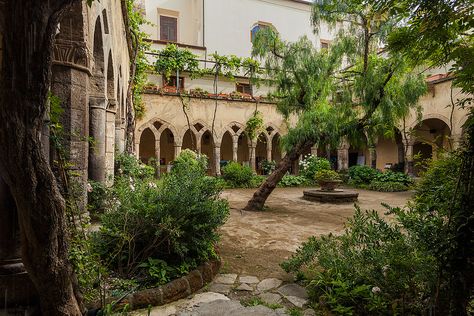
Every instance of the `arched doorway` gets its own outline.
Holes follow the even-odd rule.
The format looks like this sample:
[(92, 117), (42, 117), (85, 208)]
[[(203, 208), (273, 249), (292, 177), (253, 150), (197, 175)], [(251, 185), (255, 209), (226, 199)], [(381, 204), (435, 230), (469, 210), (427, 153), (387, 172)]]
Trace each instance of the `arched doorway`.
[(223, 136), (222, 138), (221, 145), (221, 167), (228, 163), (228, 162), (233, 160), (233, 139), (229, 131), (226, 131)]
[(214, 144), (211, 132), (208, 129), (201, 137), (201, 154), (204, 154), (208, 159), (208, 169), (207, 171), (208, 175), (216, 174), (215, 173), (215, 165)]
[(194, 151), (196, 151), (197, 150), (196, 145), (197, 144), (195, 135), (194, 134), (189, 128), (185, 133), (183, 137), (182, 150), (186, 149), (190, 149)]
[(377, 141), (376, 150), (377, 155), (376, 158), (376, 168), (380, 170), (384, 170), (388, 169), (400, 172), (404, 172), (405, 148), (402, 140), (402, 136), (399, 130), (395, 129), (392, 135), (380, 136)]
[(174, 140), (174, 135), (170, 129), (166, 128), (167, 129), (163, 130), (160, 136), (160, 173), (169, 172), (171, 169), (171, 164), (175, 158)]
[(277, 133), (273, 136), (272, 141), (272, 160), (274, 160), (277, 164), (281, 161), (282, 155), (281, 147), (280, 146), (280, 135)]
[(414, 170), (414, 174), (418, 175), (425, 169), (424, 162), (428, 159), (436, 159), (439, 152), (450, 149), (450, 139), (451, 132), (449, 127), (443, 120), (436, 118), (430, 118), (423, 121), (414, 128), (413, 135), (415, 141), (413, 142)]
[(247, 135), (245, 133), (241, 133), (238, 139), (237, 160), (240, 163), (247, 166), (250, 166), (249, 147), (248, 145), (249, 143)]
[(155, 137), (153, 133), (150, 128), (146, 128), (142, 133), (140, 137), (139, 150), (139, 158), (143, 163), (148, 164), (151, 158), (155, 158)]
[(262, 133), (258, 136), (257, 140), (256, 149), (255, 147), (256, 164), (257, 174), (263, 174), (262, 166), (261, 166), (263, 161), (267, 160), (267, 139), (266, 134)]

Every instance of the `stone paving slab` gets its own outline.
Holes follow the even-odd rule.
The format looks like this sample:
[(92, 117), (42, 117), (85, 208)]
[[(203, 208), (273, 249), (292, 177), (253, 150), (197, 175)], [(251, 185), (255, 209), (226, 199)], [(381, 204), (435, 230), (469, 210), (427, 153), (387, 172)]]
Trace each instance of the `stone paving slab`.
[(260, 283), (257, 284), (257, 290), (261, 292), (267, 291), (278, 287), (282, 284), (282, 280), (281, 280), (274, 278), (263, 279)]
[(291, 283), (292, 284), (287, 284), (280, 287), (277, 291), (280, 294), (284, 296), (293, 296), (305, 299), (309, 298), (307, 292), (305, 288), (297, 284)]
[(257, 277), (253, 276), (239, 276), (239, 281), (240, 283), (255, 284), (259, 283), (260, 281)]
[(250, 292), (254, 290), (254, 288), (245, 283), (243, 283), (239, 285), (236, 289), (236, 290), (241, 291), (246, 291)]
[(259, 294), (259, 296), (265, 303), (270, 304), (280, 304), (282, 301), (282, 299), (280, 295), (275, 293), (266, 292), (264, 293)]
[(285, 296), (286, 299), (291, 303), (297, 307), (301, 308), (308, 302), (306, 301), (308, 300), (304, 299), (294, 296)]
[(237, 278), (237, 274), (218, 274), (214, 280), (214, 283), (227, 284), (234, 284)]
[(279, 316), (282, 315), (275, 312), (275, 311), (267, 307), (259, 305), (260, 306), (245, 307), (241, 305), (239, 301), (228, 301), (218, 300), (209, 303), (205, 303), (199, 306), (195, 307), (189, 311), (178, 312), (176, 315), (179, 316)]
[(226, 295), (228, 295), (230, 292), (233, 286), (234, 285), (228, 284), (212, 283), (209, 287), (209, 291), (219, 293)]

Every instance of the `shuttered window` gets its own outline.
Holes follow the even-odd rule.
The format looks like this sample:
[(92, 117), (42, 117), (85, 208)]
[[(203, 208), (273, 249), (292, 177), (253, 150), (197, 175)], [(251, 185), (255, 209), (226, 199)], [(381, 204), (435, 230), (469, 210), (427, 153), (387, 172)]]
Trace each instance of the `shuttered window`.
[(166, 41), (177, 42), (177, 18), (160, 15), (160, 39)]

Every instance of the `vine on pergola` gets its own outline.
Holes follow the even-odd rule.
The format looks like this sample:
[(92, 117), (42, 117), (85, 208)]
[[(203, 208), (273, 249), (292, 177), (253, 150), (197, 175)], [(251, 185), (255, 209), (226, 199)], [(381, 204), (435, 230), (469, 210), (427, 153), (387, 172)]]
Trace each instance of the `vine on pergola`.
[[(174, 44), (168, 44), (165, 48), (158, 52), (158, 57), (155, 63), (155, 71), (163, 76), (167, 82), (174, 74), (177, 79), (177, 87), (176, 91), (181, 100), (183, 111), (186, 117), (188, 126), (190, 128), (190, 123), (187, 111), (189, 102), (186, 102), (185, 97), (181, 92), (179, 88), (179, 73), (187, 73), (191, 79), (194, 79), (209, 76), (213, 76), (213, 85), (215, 100), (214, 112), (211, 129), (213, 135), (215, 135), (215, 122), (217, 111), (218, 101), (217, 97), (218, 93), (218, 80), (222, 77), (235, 82), (237, 76), (243, 76), (248, 78), (251, 86), (258, 86), (260, 82), (260, 76), (263, 72), (258, 61), (251, 58), (244, 58), (233, 55), (220, 55), (216, 52), (210, 55), (211, 59), (210, 61), (201, 60), (188, 49), (180, 48)], [(200, 67), (200, 62), (208, 62), (214, 65), (211, 67)], [(253, 117), (249, 121), (258, 117), (258, 111), (256, 107)], [(253, 100), (253, 93), (251, 88), (251, 95)], [(261, 125), (264, 125), (262, 120)], [(254, 134), (256, 130), (252, 134)]]

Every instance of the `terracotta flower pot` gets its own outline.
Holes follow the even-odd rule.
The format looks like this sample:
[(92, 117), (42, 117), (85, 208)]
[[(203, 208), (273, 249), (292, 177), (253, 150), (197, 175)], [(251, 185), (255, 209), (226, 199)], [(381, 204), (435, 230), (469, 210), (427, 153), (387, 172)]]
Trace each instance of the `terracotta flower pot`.
[(319, 180), (318, 183), (320, 186), (322, 191), (334, 191), (339, 185), (342, 181), (340, 180)]

